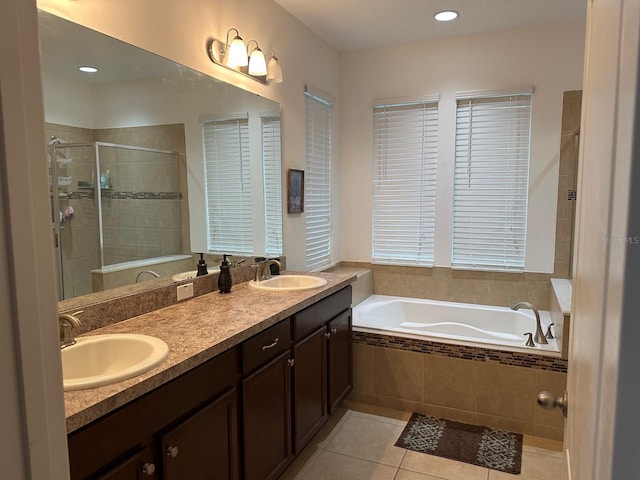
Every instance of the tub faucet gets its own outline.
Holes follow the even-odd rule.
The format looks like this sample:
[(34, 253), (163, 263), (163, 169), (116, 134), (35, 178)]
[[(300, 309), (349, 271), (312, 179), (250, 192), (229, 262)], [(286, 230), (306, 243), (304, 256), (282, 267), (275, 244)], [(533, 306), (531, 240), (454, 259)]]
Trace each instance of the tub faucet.
[(60, 348), (62, 349), (69, 346), (74, 345), (76, 341), (73, 335), (73, 328), (80, 327), (81, 321), (76, 317), (84, 311), (78, 311), (71, 314), (62, 314), (58, 316)]
[(518, 302), (510, 308), (515, 311), (516, 311), (523, 307), (530, 308), (534, 313), (536, 320), (536, 331), (534, 335), (534, 339), (536, 343), (541, 344), (548, 344), (547, 339), (543, 333), (541, 324), (540, 317), (538, 310), (535, 306), (528, 302)]
[(255, 272), (254, 281), (257, 282), (270, 278), (271, 274), (270, 265), (274, 264), (281, 268), (281, 264), (278, 260), (272, 259), (262, 261), (251, 265)]
[(140, 282), (139, 281), (139, 278), (144, 274), (148, 274), (154, 276), (152, 277), (158, 278), (161, 276), (155, 272), (151, 270), (144, 270), (140, 272), (139, 272), (136, 278), (136, 283)]

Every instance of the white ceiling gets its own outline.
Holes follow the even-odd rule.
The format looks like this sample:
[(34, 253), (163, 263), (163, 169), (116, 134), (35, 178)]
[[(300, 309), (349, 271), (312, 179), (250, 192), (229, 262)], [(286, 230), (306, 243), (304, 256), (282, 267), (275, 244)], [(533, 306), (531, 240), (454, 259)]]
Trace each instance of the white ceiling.
[[(556, 23), (586, 18), (587, 0), (314, 0), (275, 0), (278, 4), (328, 43), (340, 51), (347, 51), (448, 37), (548, 23)], [(457, 20), (450, 22), (436, 22), (433, 17), (435, 12), (451, 9), (461, 13)]]

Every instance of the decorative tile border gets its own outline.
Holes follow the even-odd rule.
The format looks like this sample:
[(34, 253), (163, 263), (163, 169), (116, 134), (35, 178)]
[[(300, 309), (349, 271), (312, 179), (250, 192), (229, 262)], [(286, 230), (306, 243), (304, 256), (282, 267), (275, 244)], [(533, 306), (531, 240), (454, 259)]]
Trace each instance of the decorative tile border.
[[(178, 192), (118, 192), (107, 190), (101, 190), (102, 196), (104, 198), (117, 199), (134, 199), (157, 200), (182, 200), (182, 193)], [(88, 190), (86, 191), (80, 191), (70, 192), (66, 195), (68, 199), (94, 199), (94, 190)]]
[(364, 344), (374, 346), (412, 351), (432, 355), (437, 355), (483, 362), (488, 360), (495, 361), (501, 364), (563, 373), (567, 372), (567, 360), (559, 358), (533, 354), (529, 354), (462, 345), (457, 345), (441, 343), (425, 340), (377, 334), (367, 332), (353, 331), (352, 339), (354, 343)]

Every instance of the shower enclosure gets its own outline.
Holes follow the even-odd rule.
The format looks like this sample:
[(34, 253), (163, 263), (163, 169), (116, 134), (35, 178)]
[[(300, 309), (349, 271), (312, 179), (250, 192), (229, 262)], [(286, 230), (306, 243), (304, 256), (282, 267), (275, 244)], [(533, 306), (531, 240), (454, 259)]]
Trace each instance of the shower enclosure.
[(54, 137), (49, 142), (48, 155), (52, 224), (58, 276), (59, 300), (93, 292), (92, 271), (106, 266), (181, 252), (181, 199), (177, 152), (106, 142), (68, 143)]

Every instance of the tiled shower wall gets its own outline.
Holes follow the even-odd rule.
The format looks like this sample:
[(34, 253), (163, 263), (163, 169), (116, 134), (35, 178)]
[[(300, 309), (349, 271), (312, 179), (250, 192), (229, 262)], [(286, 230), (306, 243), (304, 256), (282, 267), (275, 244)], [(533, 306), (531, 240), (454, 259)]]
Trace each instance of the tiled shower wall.
[[(171, 160), (164, 173), (151, 174), (147, 162), (118, 169), (113, 162), (117, 162), (114, 149), (101, 149), (102, 170), (111, 169), (114, 191), (141, 192), (171, 192), (173, 197), (154, 202), (141, 198), (121, 198), (105, 196), (104, 213), (107, 235), (115, 235), (122, 248), (107, 252), (107, 263), (115, 263), (145, 256), (157, 256), (173, 253), (190, 253), (189, 227), (184, 126), (180, 124), (93, 130), (71, 126), (47, 123), (45, 127), (45, 139), (47, 143), (53, 135), (69, 143), (76, 143), (100, 141), (167, 150), (178, 152), (177, 181), (175, 177), (176, 168), (174, 156), (164, 156)], [(93, 147), (77, 147), (72, 150), (79, 158), (61, 169), (59, 175), (72, 176), (72, 184), (63, 190), (73, 193), (70, 198), (60, 200), (61, 209), (70, 204), (75, 210), (73, 221), (65, 223), (61, 235), (64, 288), (66, 298), (82, 295), (93, 292), (90, 270), (99, 268), (98, 255), (97, 207), (91, 189), (78, 189), (78, 180), (89, 181), (95, 168), (95, 157)], [(117, 228), (127, 218), (130, 225)], [(109, 221), (114, 226), (109, 231)], [(131, 247), (140, 244), (141, 248)]]
[[(73, 176), (72, 183), (69, 187), (60, 187), (59, 204), (61, 210), (70, 205), (75, 211), (73, 220), (63, 222), (60, 233), (61, 257), (64, 272), (63, 279), (64, 290), (67, 297), (74, 297), (92, 292), (90, 270), (99, 268), (98, 253), (97, 211), (94, 199), (80, 195), (68, 199), (65, 194), (71, 191), (78, 192), (77, 185), (78, 178), (90, 174), (91, 170), (95, 170), (95, 155), (92, 147), (78, 147), (73, 149), (75, 160), (67, 164), (61, 164), (58, 170), (60, 176)], [(54, 136), (63, 140), (68, 143), (82, 143), (95, 141), (95, 131), (90, 129), (47, 123), (45, 127), (45, 135), (46, 143)]]
[(103, 202), (103, 222), (105, 238), (105, 264), (111, 264), (177, 253), (189, 253), (188, 209), (186, 199), (185, 133), (183, 124), (176, 124), (95, 130), (96, 141), (179, 152), (177, 165), (175, 155), (162, 154), (105, 147), (100, 149), (101, 171), (110, 170), (114, 197), (106, 196)]
[(578, 158), (579, 150), (582, 91), (568, 91), (563, 93), (562, 124), (560, 154), (556, 238), (554, 278), (568, 278), (572, 275), (570, 269), (571, 263), (573, 229), (575, 213)]

